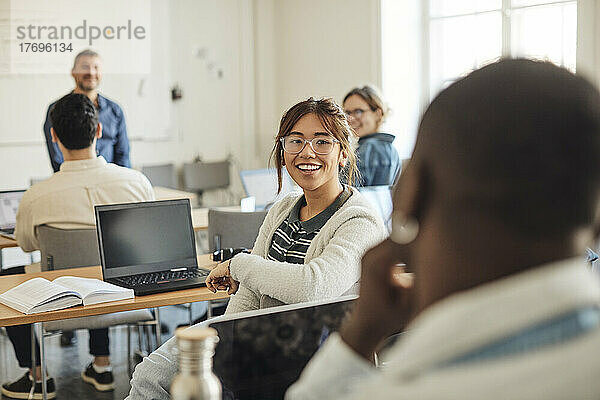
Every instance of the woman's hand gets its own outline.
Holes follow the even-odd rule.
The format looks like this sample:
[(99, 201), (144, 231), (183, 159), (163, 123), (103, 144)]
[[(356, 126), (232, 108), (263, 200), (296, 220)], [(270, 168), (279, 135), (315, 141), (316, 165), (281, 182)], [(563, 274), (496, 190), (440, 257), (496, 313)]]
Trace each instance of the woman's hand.
[(224, 262), (220, 263), (212, 270), (208, 276), (205, 281), (207, 287), (211, 292), (216, 293), (217, 290), (226, 290), (229, 295), (235, 294), (239, 287), (239, 283), (232, 278), (231, 277), (229, 268), (231, 261), (231, 259)]

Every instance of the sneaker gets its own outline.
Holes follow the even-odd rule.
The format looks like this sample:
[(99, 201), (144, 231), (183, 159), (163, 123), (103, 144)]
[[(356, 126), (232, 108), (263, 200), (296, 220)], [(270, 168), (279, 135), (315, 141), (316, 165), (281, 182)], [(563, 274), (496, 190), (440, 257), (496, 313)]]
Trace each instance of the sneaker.
[(96, 390), (101, 391), (109, 391), (114, 390), (114, 380), (112, 372), (108, 371), (100, 373), (96, 372), (93, 366), (93, 363), (90, 363), (82, 373), (81, 375), (84, 382), (92, 384)]
[[(33, 381), (28, 372), (27, 372), (19, 379), (11, 383), (6, 383), (2, 385), (1, 392), (5, 397), (16, 399), (29, 399), (30, 394), (32, 387)], [(53, 378), (47, 378), (47, 398), (52, 399), (56, 398), (56, 387)], [(35, 383), (35, 390), (32, 399), (38, 400), (42, 400), (42, 386), (41, 382)]]

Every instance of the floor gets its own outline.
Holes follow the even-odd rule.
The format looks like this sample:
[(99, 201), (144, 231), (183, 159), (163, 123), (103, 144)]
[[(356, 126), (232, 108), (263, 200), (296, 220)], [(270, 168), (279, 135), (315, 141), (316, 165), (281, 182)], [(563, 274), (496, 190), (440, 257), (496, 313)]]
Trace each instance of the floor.
[[(88, 353), (88, 332), (84, 330), (76, 331), (77, 344), (67, 347), (60, 347), (60, 339), (58, 334), (46, 339), (45, 344), (46, 357), (49, 374), (55, 379), (57, 386), (57, 399), (123, 399), (129, 392), (129, 377), (127, 371), (127, 332), (125, 327), (111, 327), (110, 332), (110, 343), (111, 359), (116, 388), (113, 392), (98, 392), (90, 385), (83, 382), (80, 377), (81, 371), (91, 362), (91, 357)], [(0, 382), (5, 382), (17, 379), (23, 375), (25, 370), (18, 367), (12, 346), (6, 335), (4, 330), (0, 327)], [(172, 336), (176, 327), (181, 324), (187, 324), (189, 318), (187, 309), (175, 306), (160, 308), (161, 323), (168, 328), (168, 332), (162, 334), (163, 343)], [(204, 314), (205, 305), (196, 302), (193, 306), (193, 318), (197, 318)], [(132, 334), (132, 348), (137, 349), (137, 334)], [(2, 395), (2, 400), (8, 399)]]

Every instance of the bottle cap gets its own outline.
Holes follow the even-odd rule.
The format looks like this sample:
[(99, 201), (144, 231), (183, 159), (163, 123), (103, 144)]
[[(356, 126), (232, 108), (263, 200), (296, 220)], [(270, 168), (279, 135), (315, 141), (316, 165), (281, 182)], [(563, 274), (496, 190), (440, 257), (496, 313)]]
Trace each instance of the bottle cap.
[(218, 333), (217, 333), (216, 329), (207, 327), (182, 327), (175, 330), (175, 335), (178, 340), (201, 341), (210, 338), (217, 337)]

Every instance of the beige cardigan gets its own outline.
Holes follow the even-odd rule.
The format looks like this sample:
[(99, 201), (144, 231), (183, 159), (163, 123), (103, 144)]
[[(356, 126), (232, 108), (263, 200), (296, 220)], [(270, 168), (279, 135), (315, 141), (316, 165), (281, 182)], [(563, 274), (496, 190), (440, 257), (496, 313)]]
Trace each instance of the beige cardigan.
[(353, 288), (360, 278), (360, 264), (362, 256), (367, 250), (384, 239), (387, 233), (382, 220), (359, 191), (351, 187), (352, 195), (344, 204), (325, 224), (313, 239), (307, 251), (304, 264), (295, 264), (270, 260), (266, 259), (274, 232), (289, 214), (300, 197), (297, 193), (286, 196), (272, 207), (262, 224), (251, 254), (238, 254), (232, 260), (230, 268), (232, 278), (241, 283), (237, 293), (231, 297), (226, 313), (232, 313), (280, 305), (284, 303), (290, 304), (337, 297), (346, 293)]

